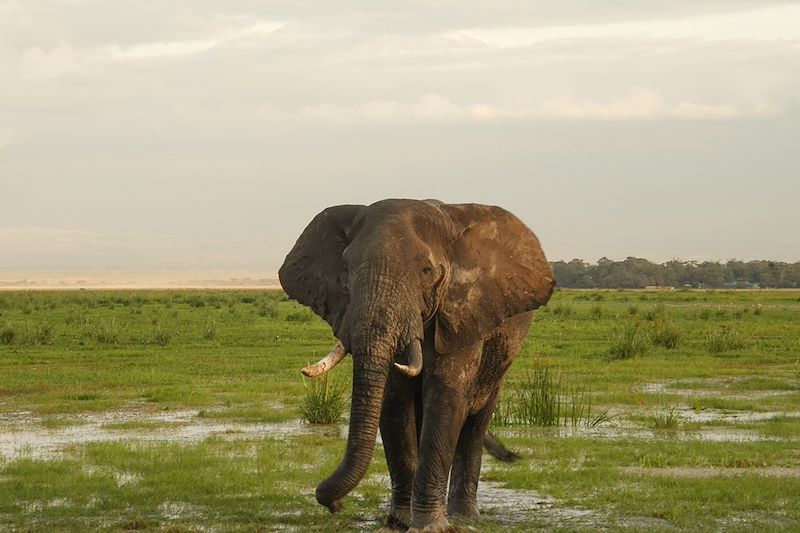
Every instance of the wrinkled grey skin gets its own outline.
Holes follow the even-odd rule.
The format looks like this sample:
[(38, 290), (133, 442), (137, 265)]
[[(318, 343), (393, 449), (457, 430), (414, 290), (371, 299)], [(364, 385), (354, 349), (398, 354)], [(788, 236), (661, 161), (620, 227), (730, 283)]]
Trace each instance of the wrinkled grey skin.
[[(547, 303), (554, 287), (554, 276), (535, 235), (513, 215), (498, 207), (473, 204), (449, 205), (434, 201), (384, 200), (368, 206), (348, 205), (327, 208), (313, 219), (288, 255), (278, 274), (287, 295), (310, 307), (327, 322), (353, 358), (353, 387), (349, 433), (345, 455), (337, 470), (317, 487), (316, 499), (334, 513), (342, 508), (341, 499), (361, 482), (371, 459), (379, 426), (392, 482), (392, 503), (384, 526), (390, 530), (450, 531), (447, 514), (477, 515), (476, 495), (483, 440), (505, 373), (519, 350), (531, 323), (533, 310)], [(405, 363), (406, 348), (419, 338), (423, 348), (422, 374), (411, 379), (393, 367), (394, 362)]]

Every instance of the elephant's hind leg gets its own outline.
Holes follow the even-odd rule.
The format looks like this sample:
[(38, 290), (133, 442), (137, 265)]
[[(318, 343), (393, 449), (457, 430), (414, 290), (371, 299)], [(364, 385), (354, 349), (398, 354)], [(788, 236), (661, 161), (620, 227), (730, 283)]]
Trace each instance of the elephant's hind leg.
[(382, 440), (392, 485), (392, 496), (390, 512), (384, 521), (384, 531), (405, 531), (410, 523), (410, 505), (417, 458), (417, 418), (415, 407), (416, 386), (412, 379), (393, 371), (388, 382), (381, 415), (380, 426)]
[(460, 434), (451, 471), (448, 498), (448, 515), (460, 515), (471, 518), (477, 517), (479, 513), (477, 505), (477, 490), (480, 473), (484, 435), (494, 410), (496, 394), (485, 408), (467, 418)]
[(476, 392), (470, 412), (460, 433), (451, 471), (448, 501), (448, 513), (474, 517), (478, 515), (477, 500), (477, 487), (480, 474), (482, 448), (486, 432), (495, 407), (505, 373), (521, 348), (532, 318), (532, 313), (523, 313), (512, 318), (500, 327), (484, 342), (476, 384)]

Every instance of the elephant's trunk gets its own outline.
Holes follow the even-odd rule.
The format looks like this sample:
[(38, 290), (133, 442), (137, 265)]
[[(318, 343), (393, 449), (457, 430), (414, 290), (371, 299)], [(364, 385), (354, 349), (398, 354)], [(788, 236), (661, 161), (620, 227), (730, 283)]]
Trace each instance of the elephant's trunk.
[[(337, 470), (317, 487), (316, 496), (318, 502), (334, 513), (341, 509), (341, 499), (356, 487), (365, 474), (373, 454), (378, 431), (385, 388), (389, 374), (396, 357), (412, 340), (422, 337), (422, 322), (408, 324), (402, 317), (412, 314), (404, 312), (403, 304), (407, 299), (403, 297), (403, 287), (391, 282), (399, 277), (391, 275), (394, 266), (384, 262), (365, 263), (365, 268), (353, 273), (351, 287), (354, 295), (337, 335), (342, 340), (346, 350), (353, 355), (353, 384), (349, 433), (345, 455)], [(414, 346), (409, 360), (414, 369), (422, 367)]]
[(335, 472), (318, 486), (316, 492), (317, 501), (334, 513), (342, 509), (340, 500), (357, 486), (365, 474), (372, 457), (378, 430), (385, 385), (394, 353), (387, 348), (379, 354), (371, 353), (354, 357), (354, 367), (351, 412), (347, 446), (344, 458)]

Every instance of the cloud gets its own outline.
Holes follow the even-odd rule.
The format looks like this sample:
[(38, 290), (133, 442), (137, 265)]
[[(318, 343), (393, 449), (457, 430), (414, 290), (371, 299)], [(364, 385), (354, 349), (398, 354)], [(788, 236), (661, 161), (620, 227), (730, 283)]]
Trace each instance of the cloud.
[(713, 120), (768, 116), (777, 112), (772, 107), (764, 104), (746, 107), (729, 104), (711, 104), (683, 100), (675, 103), (668, 102), (657, 92), (644, 89), (637, 89), (632, 91), (623, 98), (605, 103), (599, 103), (588, 101), (578, 101), (566, 98), (562, 98), (551, 100), (538, 107), (520, 110), (519, 115), (540, 118), (583, 120), (611, 120), (706, 119)]
[(45, 79), (54, 78), (66, 73), (77, 70), (80, 65), (79, 59), (73, 47), (67, 44), (60, 44), (47, 51), (38, 47), (29, 47), (22, 54), (20, 60), (23, 76), (30, 79)]
[(470, 38), (485, 45), (500, 48), (521, 47), (552, 40), (597, 39), (640, 39), (644, 38), (667, 39), (691, 39), (703, 41), (732, 40), (791, 40), (800, 39), (800, 5), (787, 4), (728, 13), (696, 15), (677, 18), (647, 19), (590, 24), (521, 27), (465, 29), (445, 33), (443, 37), (462, 41)]
[(331, 105), (307, 106), (301, 112), (307, 116), (327, 120), (345, 120), (349, 119), (374, 120), (420, 120), (454, 119), (465, 118), (468, 114), (467, 108), (457, 106), (444, 97), (434, 94), (429, 94), (423, 96), (416, 101), (407, 103), (387, 100), (376, 100), (368, 102), (362, 105), (348, 106)]
[(127, 47), (114, 46), (110, 48), (110, 55), (112, 59), (143, 59), (159, 57), (180, 56), (185, 56), (208, 50), (220, 44), (220, 40), (196, 40), (192, 41), (184, 41), (162, 42), (140, 44)]
[(109, 47), (109, 53), (112, 59), (116, 60), (125, 59), (148, 59), (152, 58), (189, 56), (215, 48), (222, 45), (253, 39), (257, 39), (270, 34), (284, 27), (286, 23), (273, 21), (255, 21), (248, 18), (238, 18), (239, 22), (247, 22), (244, 26), (231, 30), (227, 30), (207, 39), (190, 40), (144, 43), (123, 47), (115, 46)]
[(0, 128), (0, 149), (1, 149), (10, 145), (18, 139), (20, 135), (19, 130), (11, 129), (6, 129)]
[(18, 57), (20, 71), (24, 79), (38, 81), (53, 79), (77, 71), (86, 66), (126, 60), (143, 60), (163, 58), (176, 58), (190, 56), (222, 46), (239, 44), (256, 41), (284, 27), (284, 22), (261, 20), (248, 17), (223, 17), (225, 27), (205, 38), (182, 40), (146, 42), (123, 46), (117, 44), (86, 47), (78, 47), (65, 43), (58, 44), (50, 48), (37, 46), (31, 46), (24, 49)]
[(377, 100), (354, 106), (329, 105), (309, 106), (301, 110), (305, 116), (316, 119), (337, 121), (354, 120), (379, 121), (472, 120), (478, 121), (495, 120), (523, 120), (544, 119), (567, 120), (604, 120), (609, 121), (675, 119), (705, 119), (712, 120), (770, 116), (778, 111), (764, 103), (746, 107), (729, 104), (711, 104), (683, 100), (670, 104), (657, 92), (645, 89), (636, 89), (619, 99), (603, 103), (569, 98), (559, 98), (547, 100), (537, 105), (512, 108), (483, 104), (457, 105), (447, 98), (436, 94), (429, 94), (411, 102)]

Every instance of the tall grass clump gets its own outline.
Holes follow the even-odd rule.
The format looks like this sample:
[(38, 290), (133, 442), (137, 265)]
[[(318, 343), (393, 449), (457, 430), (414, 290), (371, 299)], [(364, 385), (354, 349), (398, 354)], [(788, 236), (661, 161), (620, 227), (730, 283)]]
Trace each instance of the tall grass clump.
[(604, 313), (603, 307), (598, 304), (591, 307), (589, 313), (590, 318), (594, 320), (598, 320), (602, 318)]
[(118, 344), (122, 329), (113, 317), (110, 321), (102, 321), (95, 325), (91, 331), (91, 336), (100, 344)]
[(157, 325), (150, 339), (150, 343), (160, 346), (164, 346), (168, 345), (171, 340), (173, 336), (172, 332), (165, 328), (160, 325)]
[(700, 320), (707, 320), (709, 319), (711, 315), (711, 311), (707, 308), (703, 308), (696, 313), (696, 318)]
[(5, 345), (12, 344), (16, 336), (16, 330), (9, 324), (5, 324), (0, 331), (0, 344), (7, 344)]
[(648, 423), (649, 426), (654, 429), (676, 429), (683, 421), (683, 417), (679, 414), (679, 410), (677, 406), (672, 404), (662, 404), (647, 417)]
[(565, 317), (571, 316), (573, 313), (573, 307), (563, 304), (559, 304), (552, 307), (552, 311), (554, 315), (562, 315)]
[(186, 302), (190, 307), (195, 308), (203, 308), (206, 304), (205, 298), (201, 295), (197, 294), (192, 294), (186, 298)]
[(537, 365), (526, 376), (524, 380), (510, 384), (505, 400), (500, 402), (493, 418), (493, 424), (503, 426), (525, 425), (538, 426), (595, 426), (608, 419), (607, 411), (593, 417), (591, 413), (591, 398), (584, 389), (564, 382), (559, 374), (554, 374), (547, 365)]
[(288, 322), (300, 323), (309, 322), (313, 319), (313, 315), (311, 311), (307, 309), (298, 311), (292, 312), (287, 315), (285, 319)]
[(654, 326), (650, 335), (650, 339), (653, 344), (661, 346), (668, 349), (672, 349), (677, 347), (681, 338), (681, 334), (680, 330), (669, 322), (657, 321), (652, 325)]
[(338, 380), (330, 380), (328, 374), (320, 378), (312, 379), (310, 386), (307, 379), (303, 378), (305, 393), (304, 401), (300, 408), (302, 419), (311, 424), (336, 424), (341, 420), (346, 410), (349, 399), (346, 384)]
[(262, 317), (271, 318), (276, 318), (278, 315), (277, 303), (272, 300), (266, 300), (261, 303), (258, 310), (258, 315)]
[(27, 322), (20, 340), (25, 344), (30, 344), (47, 345), (52, 343), (54, 339), (54, 329), (53, 325), (46, 321), (42, 322), (38, 324), (34, 324), (29, 321)]
[(649, 345), (647, 337), (641, 329), (641, 323), (637, 320), (632, 320), (616, 331), (612, 339), (610, 350), (611, 357), (617, 359), (630, 359), (644, 354), (648, 351)]
[(665, 306), (663, 304), (659, 304), (654, 307), (648, 309), (642, 314), (642, 318), (646, 320), (654, 322), (658, 320), (664, 316), (666, 312)]
[(726, 326), (720, 328), (709, 332), (706, 343), (709, 353), (713, 354), (717, 354), (740, 349), (744, 347), (744, 341), (739, 333), (737, 329)]
[(216, 321), (212, 318), (209, 317), (204, 323), (201, 328), (201, 335), (204, 340), (212, 340), (216, 338), (217, 332), (217, 328)]

